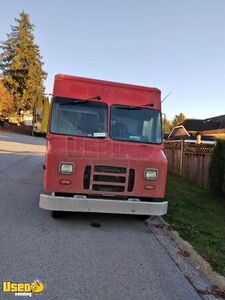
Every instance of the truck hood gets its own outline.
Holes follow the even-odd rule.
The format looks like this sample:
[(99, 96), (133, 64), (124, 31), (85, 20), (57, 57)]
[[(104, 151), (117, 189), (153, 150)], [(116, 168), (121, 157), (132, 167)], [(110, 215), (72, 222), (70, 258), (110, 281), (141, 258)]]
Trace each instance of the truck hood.
[(59, 137), (54, 137), (52, 136), (49, 140), (49, 149), (54, 149), (55, 154), (60, 156), (64, 155), (65, 158), (76, 159), (83, 158), (83, 159), (112, 160), (117, 160), (128, 161), (132, 160), (139, 161), (153, 161), (158, 159), (162, 160), (162, 155), (164, 158), (164, 154), (162, 150), (162, 145), (147, 144), (121, 141), (114, 141), (110, 139), (99, 139), (87, 138)]

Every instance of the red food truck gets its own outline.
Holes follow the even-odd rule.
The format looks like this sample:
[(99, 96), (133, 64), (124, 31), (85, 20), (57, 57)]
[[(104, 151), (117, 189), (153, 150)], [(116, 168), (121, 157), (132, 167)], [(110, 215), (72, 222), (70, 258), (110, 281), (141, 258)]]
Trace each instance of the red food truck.
[(167, 171), (167, 160), (163, 151), (162, 138), (162, 126), (160, 90), (153, 88), (59, 74), (55, 76), (53, 95), (50, 112), (45, 163), (44, 186), (46, 194), (41, 194), (39, 205), (42, 209), (50, 210), (54, 218), (60, 217), (64, 211), (130, 214), (147, 216), (152, 215), (164, 215), (167, 211), (167, 201), (164, 201)]

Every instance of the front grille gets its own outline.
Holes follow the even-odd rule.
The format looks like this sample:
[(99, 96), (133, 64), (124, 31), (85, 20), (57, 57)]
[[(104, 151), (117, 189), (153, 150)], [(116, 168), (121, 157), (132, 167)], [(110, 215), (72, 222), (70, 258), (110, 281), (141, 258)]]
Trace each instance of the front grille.
[(132, 192), (133, 190), (135, 179), (135, 171), (134, 169), (130, 169), (129, 171), (128, 186), (128, 192)]
[(125, 190), (125, 186), (120, 186), (106, 185), (94, 184), (92, 187), (93, 190), (96, 191), (112, 192), (124, 192)]
[(93, 181), (108, 182), (124, 183), (126, 182), (126, 178), (122, 176), (117, 176), (101, 175), (94, 175), (93, 177)]
[(95, 166), (94, 169), (95, 172), (99, 172), (112, 173), (118, 173), (125, 174), (127, 171), (127, 169), (122, 167), (108, 166)]
[(89, 189), (90, 185), (91, 173), (91, 166), (86, 166), (85, 168), (83, 180), (83, 185), (84, 189)]
[(83, 189), (90, 189), (94, 191), (111, 192), (115, 193), (117, 192), (121, 193), (126, 191), (128, 192), (132, 192), (134, 187), (135, 177), (135, 169), (129, 169), (129, 171), (124, 167), (98, 165), (93, 167), (89, 166), (85, 166), (83, 181)]

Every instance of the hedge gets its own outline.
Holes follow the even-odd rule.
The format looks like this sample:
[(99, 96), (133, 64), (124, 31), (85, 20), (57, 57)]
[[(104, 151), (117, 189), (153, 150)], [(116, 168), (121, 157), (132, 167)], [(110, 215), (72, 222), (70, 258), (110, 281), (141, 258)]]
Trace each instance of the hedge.
[(217, 195), (221, 196), (224, 194), (225, 196), (225, 141), (219, 140), (218, 140), (214, 150), (209, 168), (209, 177), (208, 179), (210, 192)]

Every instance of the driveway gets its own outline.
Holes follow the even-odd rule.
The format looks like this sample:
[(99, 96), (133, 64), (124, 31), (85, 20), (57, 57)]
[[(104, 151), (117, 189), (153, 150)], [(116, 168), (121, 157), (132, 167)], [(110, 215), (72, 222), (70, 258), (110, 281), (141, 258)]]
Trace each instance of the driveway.
[[(36, 299), (78, 300), (117, 299), (141, 300), (148, 299), (166, 300), (185, 299), (189, 300), (201, 299), (192, 286), (146, 225), (134, 216), (127, 216), (99, 214), (84, 214), (68, 213), (63, 219), (57, 220), (52, 219), (48, 211), (41, 210), (38, 206), (39, 194), (43, 192), (43, 171), (42, 167), (44, 160), (45, 139), (0, 131), (0, 226), (1, 230), (0, 241), (0, 280), (27, 282), (39, 279), (45, 283), (45, 289), (41, 295), (35, 295)], [(0, 299), (16, 299), (13, 294), (3, 294)]]

